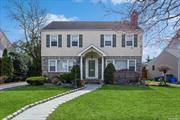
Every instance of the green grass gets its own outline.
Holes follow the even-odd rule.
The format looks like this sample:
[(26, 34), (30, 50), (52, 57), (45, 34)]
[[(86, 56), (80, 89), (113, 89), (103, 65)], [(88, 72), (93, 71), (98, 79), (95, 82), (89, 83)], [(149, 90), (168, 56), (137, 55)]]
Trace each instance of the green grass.
[(0, 91), (0, 119), (1, 119), (14, 112), (26, 105), (30, 104), (43, 99), (56, 95), (60, 93), (62, 93), (70, 89), (66, 88), (64, 88), (56, 86), (48, 85), (50, 86), (27, 86), (19, 87), (3, 91)]
[(180, 119), (180, 88), (170, 87), (161, 87), (131, 86), (104, 85), (104, 87), (98, 90), (92, 92), (73, 100), (66, 103), (57, 108), (48, 118), (48, 120), (168, 120), (168, 118)]

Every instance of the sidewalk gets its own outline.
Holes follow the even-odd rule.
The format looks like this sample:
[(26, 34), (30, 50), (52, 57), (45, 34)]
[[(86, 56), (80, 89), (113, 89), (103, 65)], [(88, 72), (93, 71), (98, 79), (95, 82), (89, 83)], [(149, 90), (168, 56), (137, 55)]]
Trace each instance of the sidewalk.
[(38, 105), (28, 109), (15, 117), (15, 118), (12, 119), (14, 120), (46, 120), (46, 119), (49, 115), (50, 114), (60, 105), (75, 98), (90, 92), (100, 87), (100, 85), (96, 84), (88, 84), (84, 89), (68, 94), (54, 99), (44, 103)]
[(17, 82), (15, 83), (9, 83), (0, 85), (0, 90), (2, 90), (16, 87), (21, 86), (29, 85), (25, 82)]

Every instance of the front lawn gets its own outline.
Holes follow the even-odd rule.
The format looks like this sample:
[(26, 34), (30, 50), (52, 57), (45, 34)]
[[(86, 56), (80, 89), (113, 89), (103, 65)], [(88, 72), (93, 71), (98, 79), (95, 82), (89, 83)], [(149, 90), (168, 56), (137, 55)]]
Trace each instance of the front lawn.
[(3, 91), (0, 91), (0, 119), (1, 119), (14, 112), (26, 105), (30, 104), (43, 99), (59, 94), (64, 92), (70, 89), (66, 88), (65, 88), (54, 86), (48, 85), (50, 86), (27, 86), (19, 87)]
[(100, 89), (90, 93), (68, 102), (64, 104), (59, 107), (49, 116), (48, 120), (169, 120), (167, 119), (180, 120), (180, 88), (170, 87), (148, 87), (144, 86), (139, 87), (135, 86), (124, 86), (110, 85), (106, 85)]

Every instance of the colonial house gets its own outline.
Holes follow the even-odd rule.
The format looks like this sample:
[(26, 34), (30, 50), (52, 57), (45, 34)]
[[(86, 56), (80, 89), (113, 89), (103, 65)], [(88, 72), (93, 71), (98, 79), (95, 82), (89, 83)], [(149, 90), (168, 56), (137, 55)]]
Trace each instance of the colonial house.
[(148, 71), (148, 78), (151, 79), (155, 79), (153, 78), (158, 77), (162, 75), (161, 71), (160, 73), (158, 69), (159, 66), (163, 66), (164, 65), (169, 67), (170, 69), (167, 74), (173, 74), (177, 79), (180, 84), (180, 29), (179, 29), (176, 34), (171, 40), (169, 44), (160, 54), (160, 55), (155, 58), (146, 64), (146, 68)]
[(54, 21), (49, 24), (42, 29), (41, 34), (41, 45), (42, 67), (42, 74), (47, 76), (51, 76), (58, 75), (65, 72), (70, 72), (73, 65), (77, 64), (80, 66), (81, 76), (81, 80), (104, 80), (104, 70), (107, 64), (112, 62), (116, 69), (116, 70), (129, 69), (135, 71), (140, 71), (141, 67), (142, 57), (142, 29), (138, 25), (137, 19), (138, 17), (138, 13), (134, 11), (131, 16), (129, 21), (117, 21), (113, 22), (95, 21)]
[(9, 41), (3, 31), (0, 29), (0, 58), (2, 58), (3, 51), (5, 48), (9, 49), (10, 47), (11, 46)]

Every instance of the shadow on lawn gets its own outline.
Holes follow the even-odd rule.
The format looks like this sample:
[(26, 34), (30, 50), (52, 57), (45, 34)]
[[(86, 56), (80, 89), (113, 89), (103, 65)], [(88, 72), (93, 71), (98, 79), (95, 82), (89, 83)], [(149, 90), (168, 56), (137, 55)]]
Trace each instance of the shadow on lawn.
[(48, 90), (46, 91), (57, 90), (64, 89), (65, 90), (69, 88), (62, 87), (51, 85), (47, 85), (37, 86), (33, 86), (28, 85), (24, 86), (18, 87), (6, 89), (5, 91), (41, 91), (41, 90), (45, 91)]
[(105, 85), (99, 90), (155, 90), (151, 88), (152, 87), (146, 86), (142, 86), (128, 85)]

